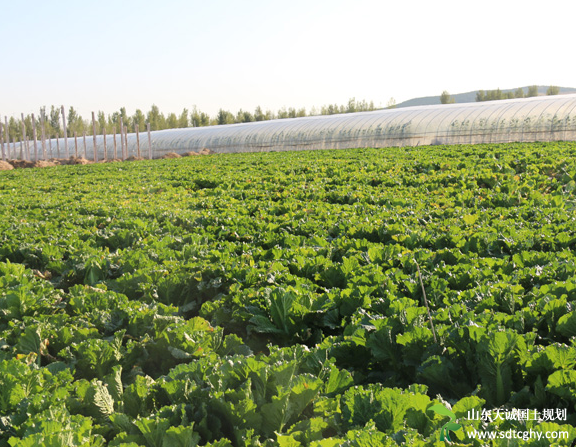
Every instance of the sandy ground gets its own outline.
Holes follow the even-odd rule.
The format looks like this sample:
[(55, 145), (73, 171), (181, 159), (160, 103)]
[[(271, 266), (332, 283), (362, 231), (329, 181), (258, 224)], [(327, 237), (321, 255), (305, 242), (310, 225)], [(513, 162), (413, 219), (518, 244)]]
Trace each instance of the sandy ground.
[[(67, 159), (57, 159), (55, 158), (47, 160), (30, 161), (22, 160), (8, 160), (4, 161), (0, 160), (0, 171), (9, 170), (20, 168), (41, 168), (62, 165), (79, 165), (92, 164), (95, 162), (85, 158), (73, 156)], [(187, 152), (183, 154), (178, 154), (174, 152), (168, 153), (158, 158), (165, 159), (173, 159), (188, 156), (209, 155), (215, 153), (208, 149), (203, 149), (198, 152)], [(130, 161), (145, 160), (142, 157), (130, 156), (125, 161)], [(119, 159), (100, 160), (98, 163), (117, 162), (124, 161)]]

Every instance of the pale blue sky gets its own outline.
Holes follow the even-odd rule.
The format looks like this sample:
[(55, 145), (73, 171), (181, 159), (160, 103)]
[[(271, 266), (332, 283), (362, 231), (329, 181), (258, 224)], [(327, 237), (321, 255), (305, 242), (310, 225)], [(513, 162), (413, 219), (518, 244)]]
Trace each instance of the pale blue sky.
[(275, 111), (284, 106), (309, 109), (332, 103), (344, 104), (351, 96), (384, 106), (392, 96), (398, 102), (418, 96), (438, 95), (445, 89), (452, 93), (481, 89), (510, 88), (534, 84), (576, 87), (574, 23), (576, 4), (572, 1), (461, 1), (292, 0), (288, 1), (176, 0), (23, 1), (0, 0), (0, 116), (36, 112), (43, 105), (73, 106), (87, 119), (91, 110), (112, 113), (124, 105), (130, 115), (138, 108), (146, 112), (154, 102), (166, 114), (195, 106), (213, 116), (220, 107), (235, 112), (241, 108), (252, 111), (257, 105)]

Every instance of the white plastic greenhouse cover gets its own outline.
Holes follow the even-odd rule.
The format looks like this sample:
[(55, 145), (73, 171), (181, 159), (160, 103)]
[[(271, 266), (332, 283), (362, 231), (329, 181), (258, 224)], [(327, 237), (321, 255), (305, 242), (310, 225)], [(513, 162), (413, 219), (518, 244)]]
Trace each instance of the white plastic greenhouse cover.
[[(423, 106), (334, 115), (315, 116), (216, 126), (183, 128), (150, 132), (153, 157), (159, 157), (169, 152), (183, 153), (208, 149), (217, 153), (306, 150), (428, 145), (443, 144), (463, 144), (576, 140), (576, 94), (458, 104)], [(149, 149), (147, 133), (140, 132), (140, 153), (147, 158)], [(128, 134), (128, 155), (136, 155), (137, 139), (135, 134)], [(99, 136), (97, 140), (98, 159), (102, 159), (104, 154), (103, 137)], [(93, 140), (91, 136), (87, 142), (87, 158), (93, 158)], [(109, 159), (113, 145), (113, 137), (109, 135), (106, 141)], [(74, 138), (67, 138), (71, 154), (75, 153)], [(79, 138), (78, 153), (83, 155), (84, 147)], [(61, 138), (60, 149), (64, 145)]]

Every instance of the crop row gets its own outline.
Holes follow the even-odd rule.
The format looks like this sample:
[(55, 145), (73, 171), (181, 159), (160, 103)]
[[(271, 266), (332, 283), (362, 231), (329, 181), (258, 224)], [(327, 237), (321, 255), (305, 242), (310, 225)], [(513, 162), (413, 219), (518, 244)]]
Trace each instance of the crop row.
[[(575, 144), (567, 143), (525, 145), (459, 146), (228, 155), (116, 165), (65, 166), (40, 170), (6, 171), (0, 178), (0, 445), (119, 445), (305, 446), (434, 445), (446, 420), (429, 409), (437, 403), (450, 407), (462, 424), (476, 428), (558, 430), (557, 422), (465, 421), (467, 411), (488, 408), (568, 409), (561, 427), (575, 437), (576, 296)], [(451, 439), (466, 445), (481, 445), (458, 430)]]

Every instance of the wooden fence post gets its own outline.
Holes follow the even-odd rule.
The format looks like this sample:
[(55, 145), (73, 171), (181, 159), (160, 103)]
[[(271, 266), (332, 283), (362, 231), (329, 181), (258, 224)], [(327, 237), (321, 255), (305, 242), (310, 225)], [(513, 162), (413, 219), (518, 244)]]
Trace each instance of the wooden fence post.
[(127, 154), (126, 158), (128, 158), (130, 156), (128, 146), (128, 140), (127, 136), (128, 132), (127, 126), (124, 126), (124, 134), (125, 142), (126, 154)]
[(136, 137), (137, 143), (137, 154), (138, 158), (141, 158), (140, 148), (139, 133), (139, 127), (137, 123), (135, 126)]
[(148, 142), (149, 148), (149, 159), (151, 160), (153, 155), (152, 152), (151, 136), (150, 123), (147, 123)]
[(57, 158), (60, 159), (60, 153), (59, 138), (60, 140), (59, 136), (56, 137), (57, 149)]
[(44, 110), (42, 110), (40, 120), (41, 118), (42, 136), (42, 146), (43, 156), (44, 160), (47, 160), (46, 141), (45, 121), (44, 114)]
[[(7, 129), (3, 127), (2, 123), (1, 122), (1, 117), (0, 120), (0, 128), (2, 128), (2, 133), (1, 131), (2, 139), (2, 147), (3, 157), (4, 155), (4, 141), (6, 138), (7, 133)], [(8, 141), (8, 145), (6, 153), (9, 154), (9, 138)]]
[(75, 148), (75, 157), (78, 158), (78, 146), (77, 135), (77, 131), (74, 131)]
[(7, 145), (8, 159), (10, 159), (10, 136), (7, 117), (6, 115), (4, 120), (5, 124), (5, 128)]
[(61, 109), (64, 135), (65, 153), (66, 158), (69, 158), (69, 153), (67, 135), (67, 131), (65, 113), (64, 107), (62, 104)]
[(93, 158), (94, 162), (97, 162), (98, 160), (96, 137), (96, 127), (95, 114), (96, 113), (92, 112), (92, 116), (93, 136)]
[(32, 158), (31, 156), (29, 140), (28, 136), (26, 134), (25, 139), (25, 140), (26, 159), (30, 162)]
[(25, 126), (24, 115), (25, 114), (21, 113), (21, 129), (22, 133), (21, 146), (21, 155), (20, 157), (21, 159), (25, 159), (25, 133), (26, 135)]

